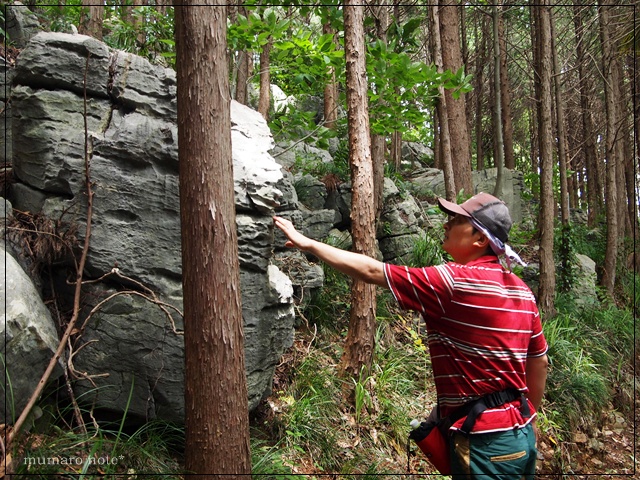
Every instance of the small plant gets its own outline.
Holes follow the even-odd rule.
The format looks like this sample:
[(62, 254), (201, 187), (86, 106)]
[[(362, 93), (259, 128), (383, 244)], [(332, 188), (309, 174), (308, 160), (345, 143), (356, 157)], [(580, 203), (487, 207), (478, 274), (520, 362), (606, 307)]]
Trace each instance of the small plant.
[(442, 241), (426, 232), (425, 232), (415, 241), (408, 264), (413, 267), (420, 267), (436, 265), (444, 263), (445, 261), (444, 253), (441, 247)]

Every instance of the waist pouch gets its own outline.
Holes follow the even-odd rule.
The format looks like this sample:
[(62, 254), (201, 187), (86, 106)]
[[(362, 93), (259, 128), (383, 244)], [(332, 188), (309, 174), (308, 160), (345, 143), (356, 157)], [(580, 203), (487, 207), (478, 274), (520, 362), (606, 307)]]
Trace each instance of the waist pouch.
[(438, 422), (423, 422), (409, 433), (409, 438), (415, 441), (417, 445), (427, 458), (437, 469), (443, 475), (451, 475), (451, 467), (449, 443), (448, 432), (442, 430), (442, 421)]
[[(486, 409), (497, 407), (520, 398), (521, 402), (521, 413), (525, 419), (531, 416), (528, 402), (524, 394), (516, 389), (509, 389), (492, 393), (465, 404), (446, 417), (442, 418), (436, 422), (423, 422), (409, 433), (409, 439), (414, 440), (426, 457), (438, 470), (442, 475), (451, 475), (451, 469), (449, 439), (449, 428), (462, 417), (467, 417), (459, 430), (463, 434), (468, 435), (472, 429), (478, 416)], [(410, 449), (409, 442), (406, 449)]]

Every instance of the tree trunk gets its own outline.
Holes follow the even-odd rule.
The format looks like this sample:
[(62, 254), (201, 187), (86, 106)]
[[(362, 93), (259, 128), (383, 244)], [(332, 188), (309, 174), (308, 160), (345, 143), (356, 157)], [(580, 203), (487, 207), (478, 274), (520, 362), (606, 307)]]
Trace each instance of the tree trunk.
[(552, 95), (551, 88), (552, 82), (551, 33), (549, 0), (544, 0), (542, 6), (531, 6), (536, 17), (535, 28), (538, 56), (535, 68), (536, 78), (539, 83), (538, 130), (540, 165), (540, 211), (539, 220), (540, 242), (540, 270), (538, 300), (539, 306), (547, 319), (555, 315), (555, 286), (556, 282), (554, 256), (554, 230), (555, 202), (553, 193), (552, 102)]
[(244, 341), (232, 165), (230, 106), (226, 28), (226, 1), (209, 2), (208, 7), (179, 4), (175, 7), (177, 70), (180, 204), (181, 208), (184, 311), (185, 375), (185, 424), (186, 434), (185, 465), (186, 471), (205, 475), (199, 478), (217, 478), (215, 474), (226, 474), (228, 478), (246, 478), (251, 472), (248, 407), (244, 354)]
[[(374, 197), (373, 198), (375, 211), (376, 227), (378, 226), (383, 207), (384, 168), (385, 166), (386, 140), (386, 135), (378, 135), (371, 133), (371, 151), (373, 167)], [(378, 38), (382, 41), (386, 43), (387, 39), (387, 31), (389, 27), (389, 11), (387, 5), (376, 6), (371, 4), (370, 8), (373, 10), (376, 24), (376, 33)]]
[[(371, 199), (373, 195), (373, 168), (371, 156), (370, 132), (368, 112), (368, 88), (365, 63), (364, 6), (357, 0), (344, 0), (344, 9), (347, 111), (350, 165), (352, 186), (352, 200), (351, 215), (353, 246), (355, 252), (375, 257), (375, 223), (373, 203)], [(340, 367), (343, 374), (360, 381), (361, 373), (368, 373), (373, 358), (374, 344), (376, 304), (376, 293), (375, 286), (354, 279), (352, 286), (350, 323)]]
[(484, 156), (483, 115), (483, 105), (484, 73), (485, 65), (487, 61), (487, 41), (488, 35), (487, 28), (488, 22), (485, 16), (481, 15), (480, 19), (481, 23), (481, 37), (479, 49), (476, 58), (476, 73), (474, 93), (476, 98), (475, 121), (476, 151), (476, 164), (477, 170), (484, 170)]
[[(627, 66), (628, 84), (630, 88), (627, 90), (629, 98), (621, 104), (625, 110), (622, 117), (625, 118), (622, 130), (624, 140), (625, 178), (626, 182), (628, 215), (630, 220), (631, 235), (633, 239), (633, 246), (638, 245), (639, 226), (637, 208), (637, 194), (636, 189), (637, 167), (635, 160), (634, 149), (634, 142), (633, 121), (640, 122), (640, 119), (636, 118), (633, 111), (634, 105), (636, 109), (640, 108), (637, 104), (638, 98), (634, 99), (634, 95), (638, 96), (637, 89), (636, 77), (638, 73), (634, 68), (634, 55), (630, 53), (627, 57)], [(636, 262), (635, 267), (640, 266), (640, 263)], [(640, 256), (636, 257), (640, 260)]]
[[(467, 195), (473, 195), (473, 190), (471, 171), (471, 160), (469, 134), (467, 128), (465, 101), (465, 95), (455, 100), (449, 90), (445, 90), (445, 96), (450, 135), (451, 149), (455, 179), (455, 185), (458, 190), (463, 189)], [(439, 22), (441, 41), (442, 66), (444, 70), (455, 72), (463, 66), (462, 60), (459, 31), (459, 9), (463, 8), (457, 0), (440, 0)]]
[[(507, 65), (507, 47), (506, 38), (504, 30), (504, 19), (502, 13), (498, 14), (498, 35), (500, 50), (500, 88), (503, 138), (504, 167), (510, 169), (516, 169), (515, 163), (513, 143), (513, 126), (511, 108), (511, 91), (509, 83), (509, 77)], [(506, 7), (502, 6), (500, 10), (504, 11)]]
[[(438, 118), (439, 132), (439, 145), (440, 163), (444, 174), (446, 198), (450, 201), (455, 201), (458, 190), (457, 180), (454, 173), (453, 162), (453, 158), (447, 104), (447, 99), (443, 87), (439, 86), (439, 96), (436, 102), (436, 110)], [(430, 22), (432, 26), (432, 37), (434, 57), (434, 62), (439, 72), (443, 72), (442, 50), (440, 32), (440, 8), (437, 1), (432, 1), (429, 11), (430, 13)]]
[(500, 5), (493, 5), (493, 12), (494, 63), (494, 77), (495, 95), (493, 95), (494, 101), (494, 138), (495, 146), (494, 150), (496, 154), (494, 160), (497, 171), (496, 183), (493, 192), (494, 196), (501, 198), (503, 187), (504, 151), (502, 110), (502, 98), (501, 67), (500, 38), (499, 34), (500, 12)]
[[(627, 121), (629, 117), (626, 114), (627, 107), (630, 103), (625, 96), (624, 77), (620, 61), (620, 57), (616, 54), (613, 58), (614, 65), (612, 70), (613, 76), (612, 80), (613, 84), (614, 95), (617, 102), (616, 111), (616, 116), (618, 120), (616, 127), (616, 151), (617, 167), (616, 171), (617, 177), (616, 182), (618, 198), (618, 239), (630, 238), (632, 234), (631, 230), (632, 226), (630, 217), (626, 178), (625, 144), (629, 130), (627, 126)], [(630, 161), (633, 157), (632, 153), (628, 157)], [(617, 54), (618, 48), (614, 47)]]
[(272, 44), (272, 39), (270, 39), (263, 47), (260, 53), (260, 88), (258, 108), (258, 112), (268, 121), (271, 94), (270, 89), (270, 52)]
[(102, 30), (103, 26), (104, 10), (104, 6), (101, 1), (97, 3), (91, 0), (82, 0), (83, 9), (78, 30), (79, 33), (91, 36), (101, 41), (103, 40)]
[(560, 194), (561, 216), (562, 224), (565, 226), (569, 224), (570, 216), (569, 197), (567, 171), (569, 162), (568, 155), (568, 148), (567, 135), (565, 127), (565, 116), (564, 99), (561, 87), (561, 73), (558, 58), (557, 47), (555, 41), (555, 30), (553, 14), (550, 14), (550, 21), (552, 49), (553, 72), (555, 95), (558, 154), (558, 159), (560, 178)]
[[(335, 67), (330, 67), (330, 79), (325, 86), (324, 91), (324, 126), (328, 129), (335, 129), (337, 120), (338, 90), (336, 79)], [(331, 23), (326, 23), (323, 27), (323, 34), (333, 34), (335, 39), (335, 33), (330, 24)]]
[[(248, 88), (250, 73), (252, 65), (252, 57), (251, 52), (244, 50), (238, 51), (237, 63), (238, 61), (235, 95), (235, 100), (244, 105), (248, 105)], [(245, 16), (247, 15), (246, 8), (240, 4), (238, 6), (238, 14)]]
[(236, 83), (235, 100), (244, 105), (248, 105), (248, 87), (252, 61), (251, 53), (245, 50), (243, 50), (238, 52), (238, 66)]
[(604, 271), (602, 278), (602, 284), (609, 296), (613, 299), (615, 283), (619, 236), (617, 186), (616, 176), (617, 162), (616, 153), (617, 103), (613, 87), (614, 83), (613, 64), (614, 51), (613, 42), (611, 38), (610, 13), (611, 6), (599, 0), (598, 5), (600, 28), (600, 35), (603, 55), (602, 68), (605, 96), (606, 121), (607, 123), (605, 144), (606, 148), (606, 177), (605, 200), (607, 231), (607, 245), (605, 253)]
[(603, 189), (601, 183), (601, 177), (598, 173), (598, 159), (592, 115), (592, 107), (590, 98), (593, 92), (591, 78), (587, 73), (588, 69), (588, 58), (585, 52), (584, 17), (587, 8), (574, 4), (574, 27), (575, 31), (577, 63), (580, 89), (580, 113), (584, 139), (583, 146), (585, 166), (587, 178), (586, 186), (588, 213), (587, 220), (589, 228), (595, 227), (597, 218), (601, 211)]
[[(139, 16), (134, 16), (134, 29), (138, 32), (136, 35), (136, 39), (137, 45), (139, 50), (145, 46), (146, 42), (146, 37), (145, 33), (143, 29), (143, 23), (145, 20)], [(149, 3), (142, 0), (133, 0), (133, 5), (134, 9), (148, 4)]]

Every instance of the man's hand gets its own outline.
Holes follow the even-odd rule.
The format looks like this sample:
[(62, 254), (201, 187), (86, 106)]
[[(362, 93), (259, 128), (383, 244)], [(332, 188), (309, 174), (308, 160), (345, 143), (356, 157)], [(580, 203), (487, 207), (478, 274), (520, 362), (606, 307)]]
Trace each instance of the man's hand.
[(281, 230), (288, 239), (288, 240), (285, 244), (286, 247), (297, 248), (304, 251), (309, 249), (313, 241), (296, 230), (292, 222), (281, 217), (275, 216), (273, 218), (275, 226)]
[(388, 288), (385, 276), (383, 263), (377, 260), (361, 254), (343, 250), (309, 238), (297, 231), (291, 222), (281, 217), (273, 216), (275, 226), (279, 228), (288, 239), (284, 246), (297, 248), (310, 253), (337, 270), (355, 279)]

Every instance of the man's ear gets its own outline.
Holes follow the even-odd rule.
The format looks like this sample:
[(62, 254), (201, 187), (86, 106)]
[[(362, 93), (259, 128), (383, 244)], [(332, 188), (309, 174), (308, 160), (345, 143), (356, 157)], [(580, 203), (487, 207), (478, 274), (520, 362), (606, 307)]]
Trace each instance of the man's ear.
[(478, 231), (479, 237), (474, 243), (474, 245), (483, 250), (488, 248), (490, 244), (488, 237), (484, 234), (482, 232)]

